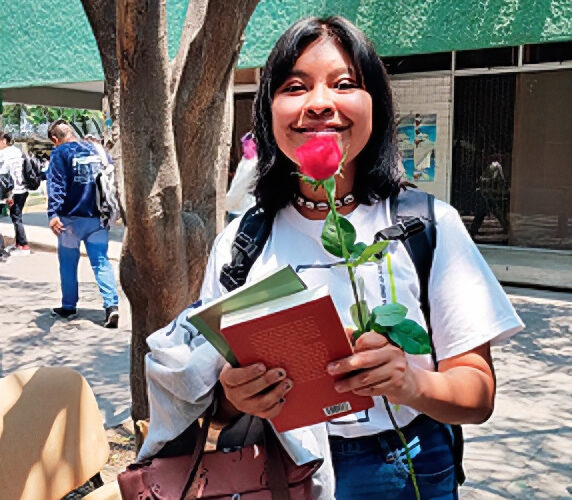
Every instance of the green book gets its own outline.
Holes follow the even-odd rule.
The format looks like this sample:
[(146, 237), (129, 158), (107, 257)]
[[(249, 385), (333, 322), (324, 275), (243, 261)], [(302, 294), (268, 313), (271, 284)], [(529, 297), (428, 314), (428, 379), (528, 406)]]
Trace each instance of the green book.
[(293, 294), (306, 289), (306, 286), (289, 264), (271, 273), (252, 281), (233, 291), (205, 304), (189, 313), (187, 319), (217, 350), (232, 366), (239, 366), (237, 361), (225, 338), (221, 333), (220, 327), (222, 315)]

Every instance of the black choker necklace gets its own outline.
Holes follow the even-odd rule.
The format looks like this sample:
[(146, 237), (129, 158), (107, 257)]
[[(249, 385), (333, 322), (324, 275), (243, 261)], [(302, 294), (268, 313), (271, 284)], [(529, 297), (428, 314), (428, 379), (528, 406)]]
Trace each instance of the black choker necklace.
[[(311, 210), (326, 211), (330, 209), (328, 202), (324, 201), (316, 202), (306, 198), (299, 193), (294, 196), (294, 201), (297, 206), (305, 208)], [(354, 203), (355, 199), (354, 195), (351, 193), (349, 193), (342, 198), (335, 200), (335, 204), (336, 208), (340, 208)]]

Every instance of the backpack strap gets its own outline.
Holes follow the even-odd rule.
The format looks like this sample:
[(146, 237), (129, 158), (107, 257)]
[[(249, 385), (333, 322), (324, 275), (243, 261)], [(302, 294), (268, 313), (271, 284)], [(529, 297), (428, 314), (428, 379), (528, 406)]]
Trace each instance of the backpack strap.
[(231, 249), (231, 262), (222, 266), (219, 281), (229, 292), (243, 285), (254, 262), (261, 253), (265, 243), (269, 236), (272, 226), (272, 221), (267, 215), (261, 207), (255, 206), (247, 211), (241, 220), (234, 240)]
[[(415, 217), (419, 217), (425, 226), (423, 230), (413, 232), (402, 241), (415, 267), (420, 285), (420, 306), (426, 321), (431, 344), (431, 353), (435, 369), (439, 368), (434, 346), (430, 318), (430, 306), (428, 292), (430, 274), (436, 242), (436, 228), (434, 210), (434, 196), (417, 189), (405, 187), (397, 195), (390, 198), (390, 210), (392, 222), (397, 225), (406, 223)], [(456, 477), (459, 484), (463, 484), (465, 480), (465, 475), (462, 464), (464, 448), (464, 440), (461, 425), (448, 425), (447, 430), (451, 433), (453, 455), (455, 462)]]
[(422, 230), (414, 232), (402, 241), (414, 265), (420, 284), (420, 306), (425, 318), (431, 342), (432, 356), (435, 367), (438, 367), (433, 343), (430, 319), (430, 307), (428, 293), (429, 278), (436, 244), (436, 232), (434, 210), (434, 196), (417, 189), (406, 188), (400, 190), (399, 195), (390, 197), (390, 213), (393, 224), (407, 224), (416, 217), (424, 226)]

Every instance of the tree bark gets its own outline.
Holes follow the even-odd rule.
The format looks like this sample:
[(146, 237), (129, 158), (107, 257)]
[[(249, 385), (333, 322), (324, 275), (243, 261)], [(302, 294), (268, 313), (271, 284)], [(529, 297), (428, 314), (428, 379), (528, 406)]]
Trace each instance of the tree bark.
[[(107, 64), (112, 75), (117, 64), (120, 102), (118, 120), (121, 125), (121, 143), (124, 178), (125, 209), (130, 223), (124, 237), (120, 274), (121, 284), (131, 304), (132, 320), (131, 372), (132, 416), (134, 420), (146, 418), (148, 413), (144, 368), (147, 336), (170, 321), (185, 307), (197, 297), (209, 247), (218, 229), (222, 228), (226, 187), (226, 175), (232, 132), (232, 78), (242, 39), (242, 34), (258, 0), (193, 0), (189, 5), (178, 52), (174, 60), (169, 62), (166, 39), (166, 0), (82, 0), (100, 48), (107, 83)], [(101, 24), (101, 11), (109, 11), (111, 5), (115, 16), (105, 18), (115, 27), (113, 52), (107, 42), (99, 39), (109, 35)]]

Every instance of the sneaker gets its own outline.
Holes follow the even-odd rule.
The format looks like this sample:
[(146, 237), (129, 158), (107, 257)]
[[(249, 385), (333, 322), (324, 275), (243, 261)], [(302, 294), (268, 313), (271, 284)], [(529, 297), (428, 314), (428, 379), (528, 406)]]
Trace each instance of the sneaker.
[(119, 314), (117, 306), (110, 306), (105, 309), (106, 313), (106, 319), (104, 325), (105, 328), (118, 328)]
[(4, 250), (9, 253), (10, 253), (16, 249), (16, 245), (14, 244), (12, 245), (7, 246)]
[(50, 312), (52, 317), (57, 317), (65, 319), (72, 319), (76, 317), (77, 316), (77, 312), (76, 308), (71, 309), (67, 309), (62, 307), (57, 307), (59, 308), (52, 308)]
[(17, 245), (14, 249), (10, 251), (11, 256), (12, 255), (30, 255), (30, 249), (28, 245)]

